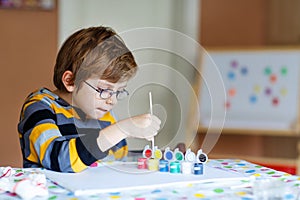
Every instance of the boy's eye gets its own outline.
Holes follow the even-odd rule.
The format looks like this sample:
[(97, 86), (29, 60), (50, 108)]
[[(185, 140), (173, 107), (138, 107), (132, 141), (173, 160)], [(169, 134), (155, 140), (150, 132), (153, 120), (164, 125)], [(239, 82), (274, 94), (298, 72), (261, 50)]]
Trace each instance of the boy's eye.
[(97, 88), (99, 91), (108, 90), (101, 87), (97, 87)]

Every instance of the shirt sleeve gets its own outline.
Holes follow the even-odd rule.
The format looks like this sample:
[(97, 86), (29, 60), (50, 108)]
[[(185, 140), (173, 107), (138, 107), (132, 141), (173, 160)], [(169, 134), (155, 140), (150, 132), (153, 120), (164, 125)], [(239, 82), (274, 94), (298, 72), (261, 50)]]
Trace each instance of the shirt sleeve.
[[(81, 135), (80, 137), (74, 123), (63, 123), (64, 119), (69, 121), (72, 116), (67, 116), (67, 112), (66, 114), (62, 108), (60, 113), (54, 112), (53, 105), (40, 101), (30, 102), (23, 106), (23, 109), (20, 122), (18, 126), (19, 133), (22, 151), (24, 159), (31, 163), (34, 163), (40, 166), (51, 170), (63, 172), (78, 172), (85, 169), (94, 162), (107, 156), (108, 152), (103, 152), (98, 148), (96, 138), (98, 137), (99, 131), (94, 130), (89, 134)], [(58, 121), (63, 124), (57, 123)]]

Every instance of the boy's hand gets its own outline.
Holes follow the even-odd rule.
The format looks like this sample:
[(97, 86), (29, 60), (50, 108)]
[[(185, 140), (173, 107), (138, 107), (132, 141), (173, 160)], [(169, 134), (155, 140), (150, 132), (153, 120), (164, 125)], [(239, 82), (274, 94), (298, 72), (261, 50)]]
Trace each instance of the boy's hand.
[(161, 120), (157, 117), (154, 115), (148, 114), (145, 114), (141, 115), (135, 116), (131, 118), (125, 119), (116, 123), (115, 126), (119, 126), (117, 127), (128, 137), (144, 138), (148, 140), (151, 140), (156, 134), (157, 136), (158, 131), (160, 128)]
[(161, 120), (157, 117), (154, 115), (146, 114), (142, 114), (144, 115), (140, 115), (129, 118), (119, 121), (116, 123), (111, 125), (100, 131), (99, 137), (97, 138), (97, 142), (99, 147), (102, 151), (106, 151), (110, 148), (115, 145), (123, 139), (127, 138), (128, 137), (143, 138), (149, 140), (151, 140), (156, 134), (157, 136), (158, 131), (160, 128)]

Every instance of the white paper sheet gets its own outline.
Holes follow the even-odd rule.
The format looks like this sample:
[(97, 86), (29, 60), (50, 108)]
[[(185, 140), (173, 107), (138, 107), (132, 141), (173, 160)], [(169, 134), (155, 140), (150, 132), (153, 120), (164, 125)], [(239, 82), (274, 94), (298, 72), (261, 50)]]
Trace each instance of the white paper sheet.
[(79, 173), (62, 173), (46, 170), (45, 171), (46, 176), (51, 180), (54, 181), (65, 188), (73, 192), (76, 196), (85, 195), (89, 195), (107, 192), (116, 192), (124, 190), (139, 189), (144, 189), (154, 187), (164, 187), (181, 184), (212, 181), (221, 182), (248, 178), (238, 173), (218, 169), (205, 165), (203, 175), (196, 175), (192, 174), (188, 175), (184, 174), (174, 174), (167, 172), (156, 172), (138, 169), (136, 164), (118, 164), (116, 165), (109, 165), (91, 168)]

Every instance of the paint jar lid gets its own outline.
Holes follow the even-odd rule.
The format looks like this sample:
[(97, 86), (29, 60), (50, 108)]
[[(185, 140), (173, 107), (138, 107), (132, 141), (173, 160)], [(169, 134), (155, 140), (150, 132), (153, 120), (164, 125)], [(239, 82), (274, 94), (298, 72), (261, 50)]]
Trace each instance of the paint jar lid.
[(161, 150), (156, 147), (158, 146), (156, 146), (153, 153), (153, 157), (157, 159), (161, 159), (163, 155), (162, 156), (162, 151)]
[(176, 161), (183, 161), (184, 160), (184, 156), (182, 152), (178, 150), (180, 149), (176, 148), (174, 151), (174, 157)]
[(201, 163), (206, 163), (208, 161), (208, 157), (204, 152), (203, 154), (202, 149), (200, 149), (199, 151), (198, 149), (197, 156), (197, 161)]
[(152, 150), (153, 149), (150, 149), (149, 145), (146, 145), (144, 148), (143, 153), (143, 157), (146, 158), (151, 158), (153, 153)]
[(169, 147), (168, 146), (165, 150), (164, 155), (164, 160), (170, 161), (174, 159), (174, 155), (172, 151), (171, 151)]
[(194, 152), (191, 151), (191, 149), (187, 149), (186, 153), (185, 154), (185, 161), (190, 162), (195, 162), (195, 160), (196, 156)]

